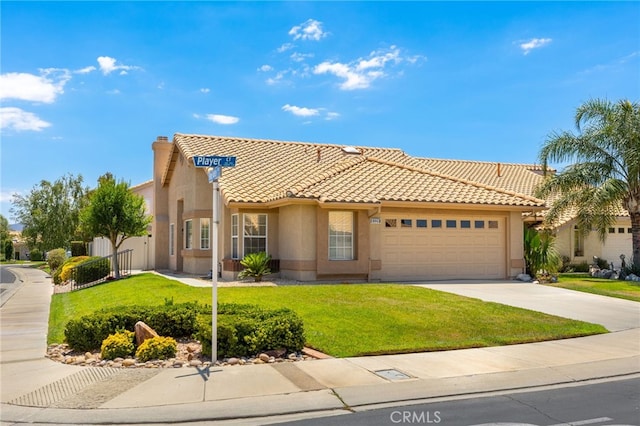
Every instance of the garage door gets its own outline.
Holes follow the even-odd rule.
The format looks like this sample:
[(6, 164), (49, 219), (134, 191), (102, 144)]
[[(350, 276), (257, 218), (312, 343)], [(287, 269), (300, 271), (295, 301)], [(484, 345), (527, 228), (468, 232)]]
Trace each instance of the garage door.
[(625, 254), (625, 263), (628, 264), (632, 262), (632, 235), (629, 220), (626, 224), (622, 223), (608, 229), (607, 237), (603, 245), (602, 250), (601, 258), (606, 260), (610, 263), (613, 263), (615, 268), (619, 268), (621, 264), (620, 254)]
[(477, 217), (446, 215), (439, 216), (397, 215), (390, 215), (382, 217), (382, 267), (381, 274), (383, 279), (392, 280), (476, 279), (502, 279), (506, 277), (506, 225), (504, 217), (487, 216)]

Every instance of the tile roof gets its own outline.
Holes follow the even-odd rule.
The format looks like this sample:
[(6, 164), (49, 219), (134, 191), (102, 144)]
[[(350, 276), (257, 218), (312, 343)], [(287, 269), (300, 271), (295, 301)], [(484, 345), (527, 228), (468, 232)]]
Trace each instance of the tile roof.
[(513, 206), (539, 208), (544, 207), (544, 201), (532, 197), (530, 189), (538, 175), (530, 170), (533, 166), (502, 164), (502, 177), (492, 177), (496, 169), (495, 163), (487, 163), (415, 158), (398, 149), (367, 147), (354, 147), (360, 154), (347, 154), (341, 145), (294, 142), (181, 134), (174, 135), (174, 158), (168, 162), (164, 180), (170, 179), (178, 149), (189, 162), (195, 155), (233, 155), (237, 157), (237, 167), (225, 169), (220, 182), (221, 192), (227, 202), (267, 203), (287, 199), (315, 199), (322, 202), (379, 203), (385, 201), (396, 201)]

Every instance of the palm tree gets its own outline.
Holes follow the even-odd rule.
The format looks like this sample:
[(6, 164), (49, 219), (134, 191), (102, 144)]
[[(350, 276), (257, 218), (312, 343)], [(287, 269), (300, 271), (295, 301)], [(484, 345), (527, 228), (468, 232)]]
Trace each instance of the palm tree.
[(585, 233), (592, 229), (597, 229), (601, 240), (606, 238), (607, 229), (615, 223), (617, 213), (624, 209), (629, 213), (632, 226), (632, 248), (634, 269), (640, 269), (640, 104), (623, 99), (615, 103), (606, 100), (592, 99), (580, 106), (574, 115), (578, 134), (567, 131), (550, 133), (539, 155), (540, 160), (546, 173), (548, 162), (567, 162), (571, 164), (559, 173), (549, 175), (537, 189), (536, 196), (553, 200), (545, 220), (551, 225), (566, 213), (575, 213), (577, 227)]

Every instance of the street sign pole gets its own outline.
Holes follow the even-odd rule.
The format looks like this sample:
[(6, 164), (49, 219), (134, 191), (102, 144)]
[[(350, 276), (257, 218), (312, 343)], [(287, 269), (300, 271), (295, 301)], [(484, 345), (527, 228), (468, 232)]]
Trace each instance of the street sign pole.
[(213, 182), (212, 203), (212, 228), (211, 232), (212, 236), (211, 248), (212, 252), (212, 353), (211, 357), (212, 365), (215, 365), (217, 358), (217, 296), (218, 274), (218, 237), (219, 215), (218, 209), (219, 199), (219, 184), (217, 179)]
[(209, 183), (212, 183), (212, 216), (211, 239), (210, 243), (212, 256), (212, 326), (211, 359), (212, 365), (215, 365), (217, 358), (217, 301), (218, 297), (217, 293), (218, 281), (218, 237), (220, 217), (219, 205), (220, 203), (219, 179), (221, 176), (223, 167), (235, 167), (236, 163), (236, 157), (232, 156), (194, 156), (193, 161), (196, 168), (207, 168), (207, 172)]

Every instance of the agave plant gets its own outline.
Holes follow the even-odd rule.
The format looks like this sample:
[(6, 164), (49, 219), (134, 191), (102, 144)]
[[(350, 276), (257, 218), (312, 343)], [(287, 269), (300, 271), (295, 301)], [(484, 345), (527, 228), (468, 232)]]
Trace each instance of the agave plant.
[(263, 276), (271, 273), (269, 266), (272, 257), (263, 252), (258, 252), (256, 253), (251, 253), (246, 255), (240, 262), (244, 269), (239, 273), (238, 278), (243, 279), (249, 277), (253, 277), (256, 283), (262, 281)]

